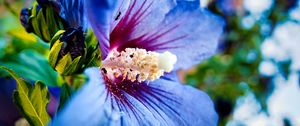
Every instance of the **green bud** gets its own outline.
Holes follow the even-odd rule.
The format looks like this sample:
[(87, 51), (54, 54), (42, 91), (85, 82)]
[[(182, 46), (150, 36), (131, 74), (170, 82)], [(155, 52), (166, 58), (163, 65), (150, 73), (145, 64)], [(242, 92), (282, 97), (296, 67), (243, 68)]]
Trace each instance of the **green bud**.
[(101, 53), (98, 41), (94, 34), (90, 31), (86, 34), (85, 35), (81, 28), (76, 29), (72, 28), (67, 29), (69, 30), (61, 30), (57, 32), (51, 40), (50, 43), (50, 53), (48, 59), (49, 62), (52, 67), (53, 68), (60, 74), (65, 76), (74, 75), (74, 74), (82, 72), (85, 68), (90, 67), (99, 67), (101, 64)]
[(54, 35), (55, 35), (57, 31), (61, 30), (67, 27), (67, 24), (64, 19), (61, 18), (58, 13), (58, 10), (55, 10), (55, 8), (54, 3), (48, 2), (50, 3), (44, 3), (42, 6), (35, 2), (32, 8), (26, 8), (21, 11), (20, 20), (22, 24), (25, 28), (27, 32), (36, 34), (39, 37), (45, 42), (49, 42)]
[(50, 64), (59, 74), (67, 76), (78, 72), (82, 71), (84, 66), (84, 59), (86, 59), (86, 46), (84, 41), (85, 39), (83, 32), (81, 28), (77, 29), (71, 28), (65, 31), (63, 30), (58, 31), (51, 40), (50, 43), (50, 51), (49, 55), (48, 60)]

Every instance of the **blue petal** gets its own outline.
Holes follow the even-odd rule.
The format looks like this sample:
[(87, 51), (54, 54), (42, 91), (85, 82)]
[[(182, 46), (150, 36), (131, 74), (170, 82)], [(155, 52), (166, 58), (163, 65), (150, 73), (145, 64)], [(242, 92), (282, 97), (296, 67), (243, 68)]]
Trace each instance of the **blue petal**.
[(160, 77), (163, 79), (168, 80), (175, 81), (179, 82), (180, 81), (178, 76), (177, 71), (173, 71), (169, 73), (164, 73), (164, 76)]
[[(164, 15), (173, 7), (175, 3), (171, 0), (152, 0), (154, 1), (148, 0), (134, 0), (126, 1), (128, 0), (106, 1), (108, 0), (100, 1), (93, 0), (86, 2), (88, 3), (86, 8), (88, 9), (87, 13), (88, 13), (89, 20), (96, 35), (100, 43), (101, 48), (102, 52), (102, 58), (105, 59), (109, 50), (127, 41), (131, 38), (133, 38), (142, 34), (146, 31), (151, 31), (164, 19)], [(115, 42), (111, 34), (116, 27), (120, 20), (125, 18), (134, 20), (133, 19), (137, 21), (137, 18), (140, 18), (139, 23), (135, 22), (133, 26), (127, 23), (129, 22), (123, 23), (119, 23), (123, 26), (116, 31), (120, 32), (116, 34), (116, 35), (120, 41)], [(134, 31), (127, 33), (123, 33), (124, 29), (134, 29)]]
[(89, 22), (94, 32), (97, 37), (100, 44), (103, 59), (105, 58), (108, 53), (110, 44), (109, 43), (109, 35), (112, 28), (112, 23), (114, 15), (114, 13), (117, 7), (118, 3), (118, 1), (116, 0), (87, 0), (86, 3), (86, 7), (84, 7), (88, 10), (86, 11)]
[[(176, 100), (181, 104), (177, 104), (167, 99), (164, 99), (165, 102), (171, 106), (176, 109), (184, 123), (182, 124), (190, 126), (192, 125), (199, 126), (216, 126), (218, 122), (218, 116), (214, 108), (214, 107), (213, 103), (207, 94), (190, 86), (179, 84), (178, 83), (178, 82), (167, 80), (161, 79), (156, 81), (151, 84), (153, 88), (157, 88), (165, 91), (166, 92), (170, 92), (174, 100)], [(170, 118), (174, 123), (174, 125), (182, 125), (181, 122), (175, 122), (180, 120), (176, 119), (178, 118), (171, 117)], [(174, 113), (167, 113), (171, 111), (164, 111), (168, 115), (174, 115)]]
[(58, 0), (59, 3), (61, 7), (60, 8), (60, 15), (69, 23), (70, 27), (75, 28), (83, 27), (85, 30), (87, 27), (87, 23), (85, 14), (84, 5), (84, 0)]
[[(128, 119), (128, 116), (122, 116), (119, 111), (115, 112), (112, 108), (112, 106), (116, 107), (116, 103), (111, 101), (110, 98), (107, 101), (107, 91), (103, 82), (102, 77), (99, 73), (99, 68), (92, 68), (85, 71), (85, 74), (90, 77), (88, 83), (72, 98), (62, 111), (58, 113), (58, 116), (53, 119), (49, 124), (51, 126), (61, 126), (65, 125), (80, 126), (85, 125), (89, 126), (108, 125), (124, 125), (128, 124), (132, 125), (140, 123), (134, 118)], [(138, 113), (139, 117), (143, 118), (145, 122), (142, 123), (146, 124), (150, 124), (154, 125), (158, 123), (155, 120), (149, 111), (144, 106), (139, 103), (135, 99), (128, 96), (131, 102), (135, 104), (135, 107), (145, 111)], [(134, 113), (130, 112), (126, 113), (131, 115)]]
[(223, 31), (223, 26), (224, 24), (222, 19), (209, 12), (205, 10), (201, 10), (199, 6), (200, 5), (198, 0), (192, 1), (183, 0), (177, 1), (177, 6), (170, 11), (166, 16), (162, 26), (170, 26), (179, 25), (175, 29), (162, 37), (155, 42), (153, 42), (156, 47), (155, 51), (156, 50), (163, 51), (167, 50), (177, 55), (178, 61), (175, 65), (175, 69), (179, 69), (181, 68), (185, 69), (190, 67), (199, 63), (203, 60), (213, 55), (217, 48), (218, 42), (220, 38)]
[[(140, 19), (133, 32), (132, 32), (130, 37), (133, 38), (136, 36), (141, 36), (139, 35), (144, 34), (150, 31), (156, 30), (157, 26), (162, 22), (166, 14), (174, 7), (176, 3), (172, 0), (130, 0), (129, 4), (124, 4), (126, 9), (120, 10), (121, 14), (120, 18), (124, 17), (125, 19), (126, 14), (124, 14), (128, 12), (130, 13), (127, 18), (133, 18), (135, 19), (140, 18)], [(132, 10), (130, 10), (130, 7), (132, 7)]]
[(161, 79), (148, 84), (144, 83), (125, 87), (128, 88), (133, 88), (124, 93), (125, 100), (129, 102), (121, 105), (119, 99), (124, 100), (123, 98), (110, 97), (118, 94), (107, 95), (107, 93), (113, 93), (106, 90), (111, 87), (106, 87), (99, 73), (99, 69), (94, 68), (86, 70), (86, 73), (90, 78), (88, 83), (78, 92), (64, 109), (50, 124), (54, 126), (65, 125), (125, 125), (193, 125), (207, 125), (212, 126), (217, 125), (218, 118), (213, 106), (213, 104), (208, 96), (204, 93), (191, 87), (181, 85), (174, 81)]
[(93, 73), (87, 70), (86, 74), (91, 77), (88, 82), (69, 102), (62, 111), (58, 113), (58, 116), (54, 118), (52, 122), (50, 122), (49, 126), (61, 126), (65, 125), (66, 126), (70, 125), (75, 126), (81, 126), (85, 125), (90, 126), (98, 125), (101, 121), (102, 117), (104, 117), (105, 114), (103, 110), (103, 106), (105, 105), (105, 100), (103, 96), (104, 89), (105, 89), (104, 85), (101, 85), (102, 80), (101, 76), (93, 75)]
[(102, 2), (89, 1), (87, 5), (89, 18), (90, 22), (97, 37), (100, 43), (101, 49), (103, 54), (102, 58), (105, 59), (110, 49), (116, 48), (120, 51), (126, 48), (143, 48), (150, 51), (160, 51), (162, 52), (167, 50), (172, 52), (178, 56), (178, 61), (174, 69), (188, 68), (200, 62), (204, 59), (214, 54), (217, 47), (217, 44), (223, 30), (223, 21), (218, 17), (204, 10), (200, 9), (200, 0), (178, 0), (175, 2), (172, 0), (138, 0), (124, 1), (120, 0), (116, 2), (100, 1)]
[(151, 52), (151, 49), (147, 48), (147, 45), (155, 39), (160, 37), (153, 36), (159, 29), (158, 27), (164, 19), (165, 15), (175, 6), (175, 2), (172, 0), (132, 0), (127, 2), (127, 4), (121, 4), (121, 8), (125, 9), (119, 9), (119, 14), (115, 20), (113, 30), (110, 34), (110, 49), (116, 49), (119, 51), (125, 50), (127, 48), (142, 48), (147, 49)]
[[(215, 53), (220, 37), (223, 31), (223, 26), (224, 24), (222, 19), (207, 11), (200, 9), (200, 0), (177, 0), (176, 3), (168, 0), (152, 1), (146, 1), (142, 0), (139, 2), (133, 0), (125, 13), (129, 12), (129, 16), (124, 14), (121, 20), (117, 26), (122, 25), (119, 27), (115, 27), (114, 31), (111, 34), (111, 46), (119, 49), (117, 50), (123, 50), (126, 48), (143, 48), (150, 51), (169, 51), (177, 55), (179, 61), (175, 65), (175, 69), (179, 69), (181, 68), (185, 69), (199, 63), (203, 60), (209, 57)], [(129, 9), (133, 6), (133, 10)], [(145, 11), (143, 14), (139, 13)]]

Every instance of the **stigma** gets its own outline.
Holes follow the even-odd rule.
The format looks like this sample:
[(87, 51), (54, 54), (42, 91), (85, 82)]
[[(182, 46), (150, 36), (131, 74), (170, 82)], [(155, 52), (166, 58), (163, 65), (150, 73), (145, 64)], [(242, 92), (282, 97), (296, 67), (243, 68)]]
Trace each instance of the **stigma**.
[(123, 80), (129, 80), (133, 82), (136, 81), (140, 82), (147, 81), (153, 81), (162, 77), (166, 71), (167, 73), (172, 71), (177, 60), (177, 56), (167, 51), (162, 53), (155, 52), (151, 51), (146, 51), (145, 49), (133, 48), (127, 48), (123, 51), (119, 52), (115, 49), (114, 49), (109, 53), (107, 57), (102, 63), (101, 69), (104, 74), (110, 79), (112, 80), (115, 78), (123, 78)]

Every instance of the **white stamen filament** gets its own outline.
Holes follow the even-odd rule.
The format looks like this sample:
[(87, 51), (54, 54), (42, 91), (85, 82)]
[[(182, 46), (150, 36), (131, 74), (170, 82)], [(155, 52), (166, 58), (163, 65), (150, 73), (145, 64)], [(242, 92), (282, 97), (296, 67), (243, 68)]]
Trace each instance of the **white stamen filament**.
[(126, 48), (125, 51), (119, 52), (117, 50), (113, 50), (103, 62), (101, 68), (106, 70), (105, 71), (105, 72), (110, 79), (121, 76), (124, 78), (122, 79), (128, 79), (132, 81), (136, 81), (140, 82), (148, 80), (152, 81), (157, 79), (161, 77), (164, 73), (165, 72), (171, 72), (174, 67), (175, 62), (176, 63), (177, 59), (176, 55), (173, 54), (169, 52), (160, 53), (149, 51), (144, 50), (146, 49), (130, 48)]

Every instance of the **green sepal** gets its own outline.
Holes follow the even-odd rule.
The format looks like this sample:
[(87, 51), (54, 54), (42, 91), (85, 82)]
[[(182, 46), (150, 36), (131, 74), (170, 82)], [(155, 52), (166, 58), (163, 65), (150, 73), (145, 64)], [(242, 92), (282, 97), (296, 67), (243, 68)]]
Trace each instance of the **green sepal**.
[(74, 73), (79, 69), (81, 68), (81, 63), (80, 62), (82, 58), (81, 56), (80, 56), (76, 58), (71, 62), (72, 63), (68, 65), (70, 66), (67, 66), (62, 74), (63, 75), (70, 75)]
[(62, 57), (57, 63), (55, 67), (55, 70), (62, 75), (66, 76), (69, 75), (74, 74), (81, 66), (80, 59), (81, 61), (81, 56), (78, 57), (73, 60), (72, 61), (71, 55), (69, 52), (68, 54)]
[[(88, 54), (86, 59), (88, 59), (86, 63), (86, 67), (99, 67), (101, 64), (101, 58), (102, 58), (101, 56), (101, 52), (99, 48), (93, 49), (93, 52), (90, 54)], [(90, 52), (92, 51), (87, 51)]]
[(57, 32), (50, 41), (50, 47), (51, 49), (53, 45), (59, 40), (62, 35), (63, 37), (63, 33), (66, 31), (64, 30), (61, 30), (57, 31)]
[(38, 13), (37, 7), (38, 8), (39, 8), (38, 5), (39, 7), (38, 3), (35, 2), (32, 8), (31, 13), (32, 15), (30, 17), (28, 22), (30, 23), (33, 29), (33, 33), (34, 33), (42, 39), (43, 39), (41, 36), (41, 32), (38, 25), (38, 21), (36, 20), (36, 16)]
[(50, 95), (47, 88), (42, 82), (38, 81), (33, 85), (26, 81), (21, 78), (10, 69), (3, 67), (0, 66), (0, 69), (2, 69), (8, 72), (17, 82), (17, 90), (14, 91), (13, 96), (14, 102), (17, 106), (17, 107), (20, 112), (32, 126), (45, 126), (49, 122), (51, 118), (47, 112), (47, 104), (49, 103)]
[(60, 41), (60, 37), (62, 36), (65, 31), (66, 30), (59, 30), (53, 37), (50, 42), (50, 50), (48, 58), (49, 63), (52, 68), (55, 68), (60, 56), (59, 56), (61, 49), (61, 47), (62, 47), (64, 43)]
[(68, 54), (64, 56), (60, 59), (58, 61), (56, 65), (55, 66), (55, 70), (60, 74), (66, 73), (64, 72), (67, 67), (72, 63), (72, 59), (70, 53), (68, 53)]
[[(56, 66), (57, 61), (59, 56), (60, 50), (63, 44), (63, 42), (58, 42), (54, 44), (51, 49), (49, 54), (48, 59), (49, 63), (52, 68), (55, 68)], [(59, 41), (58, 39), (57, 41)]]
[(101, 64), (102, 59), (101, 50), (100, 50), (98, 41), (96, 37), (92, 31), (93, 30), (89, 30), (87, 34), (86, 40), (85, 42), (87, 46), (87, 52), (86, 59), (84, 63), (86, 66), (87, 67), (99, 67)]
[(46, 20), (46, 16), (45, 16), (43, 11), (45, 10), (45, 11), (48, 9), (41, 8), (36, 17), (36, 20), (32, 20), (37, 22), (33, 23), (32, 23), (35, 27), (36, 25), (36, 29), (40, 29), (40, 37), (44, 40), (48, 42), (52, 37), (50, 31), (51, 29), (55, 29), (55, 25), (53, 28), (53, 26), (49, 26), (46, 22), (47, 18)]

